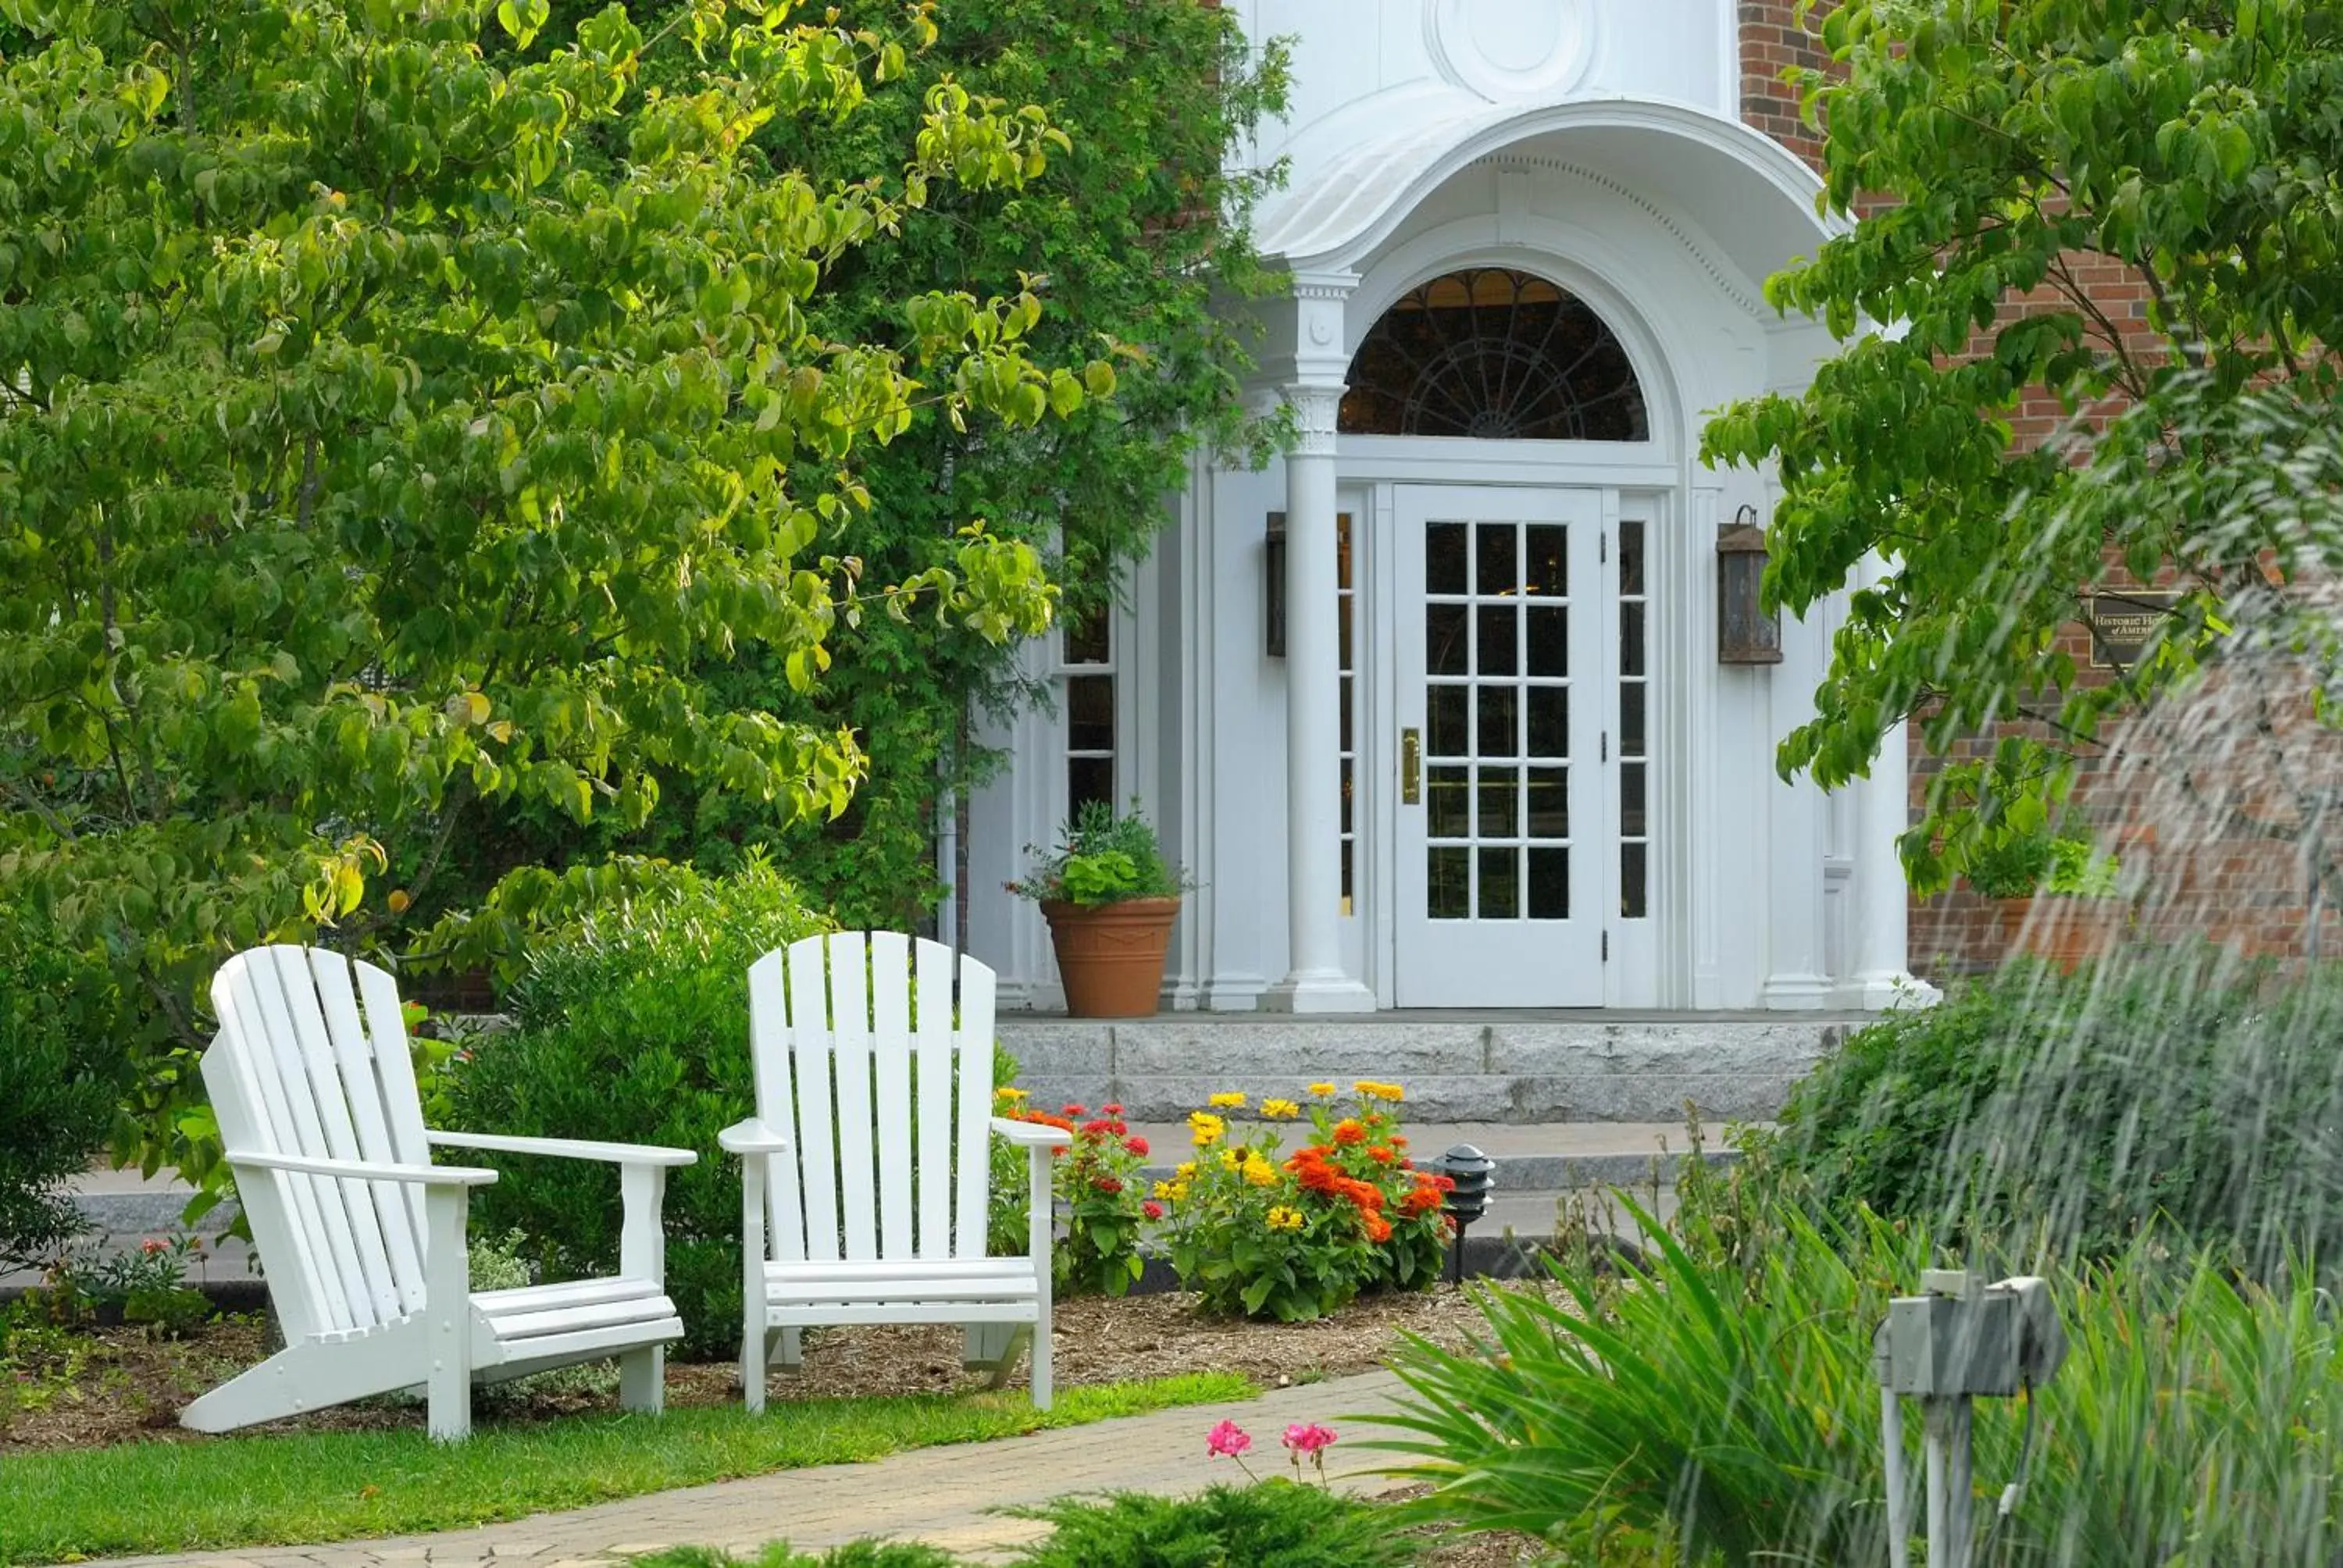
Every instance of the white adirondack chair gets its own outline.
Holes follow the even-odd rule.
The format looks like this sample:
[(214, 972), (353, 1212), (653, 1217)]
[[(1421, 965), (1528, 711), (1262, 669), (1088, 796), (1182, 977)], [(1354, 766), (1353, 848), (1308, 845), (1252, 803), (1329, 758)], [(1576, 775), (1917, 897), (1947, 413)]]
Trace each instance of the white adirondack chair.
[[(995, 974), (979, 960), (960, 959), (957, 1019), (950, 950), (890, 931), (811, 937), (760, 958), (749, 971), (757, 1116), (723, 1131), (719, 1143), (743, 1159), (745, 1305), (741, 1372), (749, 1409), (762, 1410), (776, 1339), (784, 1365), (796, 1362), (799, 1331), (810, 1325), (900, 1322), (1030, 1326), (1032, 1399), (1040, 1409), (1051, 1405), (1051, 1150), (1071, 1141), (1063, 1130), (992, 1118)], [(1030, 1151), (1031, 1218), (1025, 1257), (987, 1257), (990, 1139), (998, 1134)]]
[[(436, 1131), (425, 1129), (395, 980), (381, 969), (321, 950), (274, 945), (236, 954), (216, 975), (212, 992), (221, 1029), (200, 1064), (287, 1348), (188, 1404), (179, 1419), (195, 1431), (219, 1432), (417, 1385), (427, 1390), (429, 1434), (448, 1441), (468, 1434), (470, 1385), (616, 1355), (625, 1408), (655, 1412), (662, 1406), (664, 1345), (684, 1330), (666, 1291), (660, 1213), (667, 1168), (695, 1162), (688, 1150)], [(431, 1164), (430, 1145), (603, 1161), (619, 1165), (623, 1221), (620, 1274), (610, 1279), (470, 1292), (465, 1232), (468, 1190), (497, 1181), (495, 1171)]]

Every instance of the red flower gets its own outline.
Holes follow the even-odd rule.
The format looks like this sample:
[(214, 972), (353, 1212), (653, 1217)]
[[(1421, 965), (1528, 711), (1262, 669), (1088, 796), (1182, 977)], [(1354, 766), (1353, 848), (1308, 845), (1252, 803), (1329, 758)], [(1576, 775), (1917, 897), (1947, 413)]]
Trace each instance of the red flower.
[(1121, 1117), (1124, 1111), (1124, 1107), (1119, 1103), (1108, 1103), (1101, 1106), (1101, 1110), (1103, 1114), (1112, 1117)]
[(1372, 1214), (1381, 1210), (1383, 1201), (1382, 1191), (1372, 1183), (1350, 1179), (1338, 1179), (1340, 1192), (1363, 1212)]
[(1365, 1233), (1370, 1241), (1378, 1243), (1389, 1241), (1393, 1234), (1393, 1228), (1389, 1222), (1379, 1215), (1371, 1213), (1364, 1216)]
[(1118, 1178), (1111, 1176), (1101, 1176), (1095, 1180), (1093, 1185), (1097, 1191), (1110, 1194), (1118, 1194), (1123, 1191), (1124, 1183)]
[(1097, 1136), (1110, 1134), (1115, 1131), (1114, 1125), (1110, 1120), (1101, 1118), (1084, 1122), (1080, 1130), (1085, 1135)]
[(1392, 1164), (1398, 1157), (1395, 1151), (1391, 1148), (1383, 1146), (1376, 1146), (1368, 1150), (1369, 1156), (1378, 1163), (1387, 1165)]
[(1162, 1218), (1165, 1211), (1162, 1204), (1153, 1200), (1149, 1200), (1142, 1202), (1141, 1207), (1142, 1215), (1149, 1221), (1157, 1221)]
[(1363, 1142), (1367, 1136), (1365, 1128), (1356, 1119), (1347, 1119), (1336, 1124), (1332, 1131), (1333, 1141), (1337, 1145), (1353, 1146)]
[(1442, 1194), (1436, 1187), (1419, 1186), (1407, 1194), (1402, 1204), (1410, 1215), (1419, 1215), (1442, 1207)]
[(1070, 1103), (1061, 1107), (1061, 1113), (1068, 1118), (1078, 1118), (1085, 1116), (1087, 1112), (1084, 1107), (1079, 1104)]
[(1151, 1149), (1147, 1140), (1142, 1137), (1133, 1136), (1125, 1139), (1124, 1147), (1131, 1155), (1144, 1158), (1150, 1154)]

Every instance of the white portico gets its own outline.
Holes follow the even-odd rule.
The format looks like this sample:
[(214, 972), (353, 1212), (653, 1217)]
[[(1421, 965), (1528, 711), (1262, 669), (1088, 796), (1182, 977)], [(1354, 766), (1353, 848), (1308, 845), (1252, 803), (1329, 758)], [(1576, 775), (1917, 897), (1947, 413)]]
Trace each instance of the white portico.
[(1081, 798), (1138, 799), (1199, 882), (1175, 935), (1166, 1000), (1172, 1007), (1344, 1014), (1398, 1008), (1829, 1009), (1885, 1006), (1905, 977), (1905, 891), (1893, 850), (1906, 813), (1902, 749), (1891, 746), (1871, 781), (1835, 797), (1776, 778), (1775, 744), (1809, 712), (1835, 616), (1783, 626), (1778, 666), (1719, 663), (1716, 542), (1720, 526), (1771, 511), (1763, 475), (1708, 470), (1696, 458), (1704, 416), (1734, 397), (1803, 386), (1830, 343), (1815, 323), (1782, 319), (1762, 302), (1763, 278), (1821, 241), (1811, 171), (1739, 118), (1735, 8), (1721, 0), (1661, 0), (1629, 9), (1589, 0), (1250, 0), (1246, 34), (1295, 40), (1296, 104), (1252, 156), (1289, 160), (1290, 183), (1260, 216), (1258, 243), (1291, 273), (1290, 297), (1265, 305), (1258, 399), (1290, 408), (1296, 437), (1282, 461), (1259, 472), (1202, 463), (1124, 608), (1032, 654), (1062, 700), (1006, 728), (1012, 767), (970, 808), (968, 947), (1001, 970), (1005, 1002), (1050, 1009), (1060, 998), (1039, 917), (998, 890)]

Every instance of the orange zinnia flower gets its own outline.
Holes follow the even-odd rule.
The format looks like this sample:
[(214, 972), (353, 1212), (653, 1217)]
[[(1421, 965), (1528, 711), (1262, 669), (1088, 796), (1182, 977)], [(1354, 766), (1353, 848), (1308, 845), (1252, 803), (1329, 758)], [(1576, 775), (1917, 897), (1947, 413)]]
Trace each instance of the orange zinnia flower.
[(1336, 1124), (1332, 1131), (1333, 1141), (1339, 1145), (1350, 1146), (1358, 1144), (1365, 1141), (1366, 1131), (1362, 1123), (1354, 1119), (1347, 1119)]

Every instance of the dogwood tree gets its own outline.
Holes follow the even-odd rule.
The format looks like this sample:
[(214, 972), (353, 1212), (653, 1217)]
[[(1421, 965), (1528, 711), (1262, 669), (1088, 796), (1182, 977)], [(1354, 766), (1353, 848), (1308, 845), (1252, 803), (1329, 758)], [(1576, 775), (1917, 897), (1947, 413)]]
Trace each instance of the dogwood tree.
[(832, 341), (807, 327), (829, 270), (943, 185), (1014, 188), (1064, 143), (1043, 114), (931, 83), (893, 179), (827, 186), (769, 164), (756, 137), (776, 120), (842, 126), (933, 32), (922, 5), (887, 29), (840, 30), (781, 0), (697, 0), (649, 35), (616, 4), (546, 44), (547, 0), (0, 0), (0, 900), (30, 910), (64, 943), (106, 951), (143, 993), (146, 1156), (202, 1163), (186, 1058), (202, 1030), (200, 981), (225, 949), (339, 927), (340, 940), (381, 941), (444, 910), (433, 889), (448, 859), (508, 812), (647, 819), (664, 773), (809, 815), (840, 809), (864, 768), (853, 738), (705, 699), (704, 681), (744, 650), (769, 651), (800, 689), (820, 682), (846, 628), (881, 610), (1001, 640), (1047, 628), (1054, 593), (1033, 550), (962, 518), (948, 564), (878, 584), (836, 542), (868, 497), (857, 464), (921, 419), (1020, 429), (1071, 414), (1113, 385), (1106, 364), (1040, 365), (1023, 350), (1039, 299), (906, 290), (890, 342)]

